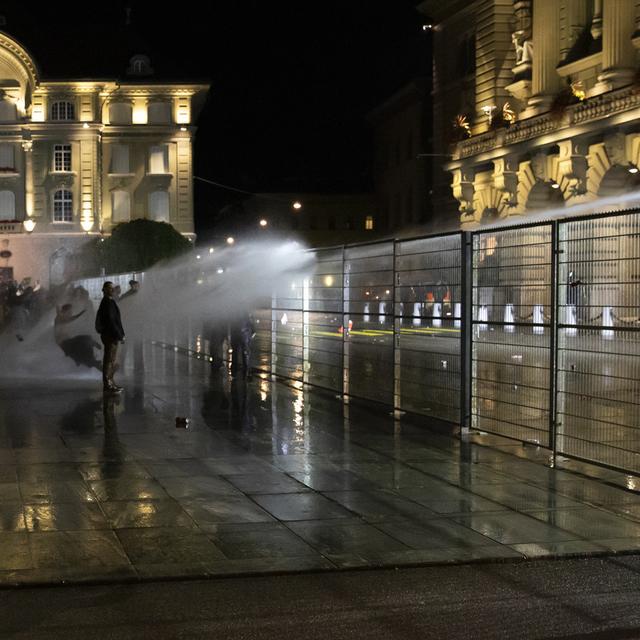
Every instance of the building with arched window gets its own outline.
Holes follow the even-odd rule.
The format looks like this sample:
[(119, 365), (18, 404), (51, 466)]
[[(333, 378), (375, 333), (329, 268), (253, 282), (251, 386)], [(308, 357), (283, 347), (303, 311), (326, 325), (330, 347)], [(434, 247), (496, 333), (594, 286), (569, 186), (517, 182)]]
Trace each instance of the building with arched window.
[(210, 86), (201, 83), (163, 82), (149, 76), (154, 72), (146, 55), (134, 57), (124, 79), (68, 80), (47, 80), (25, 47), (8, 34), (0, 33), (0, 248), (10, 254), (4, 272), (18, 280), (29, 277), (45, 285), (60, 278), (61, 274), (72, 275), (59, 263), (87, 240), (87, 234), (109, 234), (115, 225), (141, 217), (167, 222), (184, 235), (193, 236), (192, 146), (195, 129), (193, 125)]
[[(426, 0), (419, 9), (433, 21), (434, 65), (434, 152), (451, 158), (435, 168), (433, 182), (440, 199), (433, 202), (468, 229), (498, 219), (516, 222), (533, 212), (591, 202), (606, 196), (618, 196), (640, 188), (640, 92), (638, 88), (640, 61), (640, 3), (633, 0), (486, 0), (441, 2)], [(469, 58), (472, 48), (475, 52), (475, 61)]]

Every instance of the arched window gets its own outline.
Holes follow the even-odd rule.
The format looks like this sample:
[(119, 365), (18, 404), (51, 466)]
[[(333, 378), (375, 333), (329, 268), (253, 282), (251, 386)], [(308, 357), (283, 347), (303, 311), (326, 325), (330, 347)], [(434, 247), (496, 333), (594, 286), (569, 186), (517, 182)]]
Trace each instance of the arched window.
[(112, 103), (109, 107), (109, 119), (111, 124), (116, 125), (132, 124), (132, 106), (130, 103), (120, 102), (118, 103)]
[(16, 111), (16, 107), (14, 103), (7, 100), (0, 100), (0, 122), (4, 122), (15, 121), (17, 118)]
[(4, 190), (0, 192), (0, 220), (4, 221), (15, 220), (15, 194), (11, 191)]
[(14, 148), (13, 144), (7, 143), (2, 143), (0, 146), (0, 172), (5, 171), (15, 171)]
[(53, 204), (53, 213), (54, 211), (53, 220), (55, 222), (73, 222), (73, 197), (72, 192), (66, 189), (59, 189), (54, 193)]
[(57, 101), (52, 104), (51, 113), (51, 119), (55, 121), (66, 121), (75, 119), (75, 107), (73, 103), (68, 101)]
[(148, 109), (148, 122), (151, 124), (167, 124), (171, 122), (171, 105), (167, 102), (154, 102), (149, 104)]
[(130, 196), (129, 192), (122, 190), (117, 190), (112, 192), (112, 220), (114, 224), (117, 223), (128, 222), (130, 219)]
[(160, 222), (169, 222), (169, 195), (167, 191), (154, 191), (149, 194), (148, 202), (149, 216), (152, 220)]

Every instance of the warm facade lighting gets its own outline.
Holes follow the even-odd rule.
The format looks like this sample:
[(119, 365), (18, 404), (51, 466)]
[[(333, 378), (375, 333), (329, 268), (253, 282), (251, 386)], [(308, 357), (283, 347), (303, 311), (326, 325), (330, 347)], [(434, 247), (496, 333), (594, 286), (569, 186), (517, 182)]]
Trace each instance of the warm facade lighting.
[(22, 222), (25, 230), (29, 233), (33, 232), (34, 229), (36, 225), (36, 222), (32, 218), (28, 218)]
[(373, 230), (374, 226), (374, 221), (373, 216), (366, 216), (365, 221), (365, 230)]
[(559, 189), (560, 187), (560, 185), (555, 181), (551, 181), (551, 187), (554, 189)]
[(93, 220), (89, 217), (83, 217), (81, 221), (81, 226), (84, 231), (88, 233), (90, 232), (93, 226)]
[(638, 167), (634, 165), (631, 164), (628, 168), (628, 172), (632, 174), (637, 174), (639, 171)]

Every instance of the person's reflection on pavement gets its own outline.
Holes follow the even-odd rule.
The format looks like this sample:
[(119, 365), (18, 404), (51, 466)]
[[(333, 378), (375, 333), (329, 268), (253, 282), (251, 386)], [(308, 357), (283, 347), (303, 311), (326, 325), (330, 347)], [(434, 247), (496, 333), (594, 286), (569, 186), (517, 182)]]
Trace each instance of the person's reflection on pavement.
[(63, 432), (72, 433), (79, 436), (89, 436), (94, 434), (96, 427), (96, 415), (100, 407), (101, 400), (85, 400), (75, 405), (72, 410), (62, 416), (60, 420), (61, 428)]
[(231, 386), (231, 412), (230, 419), (231, 425), (239, 430), (243, 437), (249, 438), (252, 430), (252, 424), (250, 406), (251, 404), (248, 389), (249, 384), (245, 377), (232, 377)]
[(121, 468), (123, 460), (123, 453), (122, 446), (119, 440), (116, 414), (121, 402), (120, 397), (115, 395), (105, 395), (103, 402), (104, 433), (103, 448), (103, 461), (102, 465), (104, 477), (114, 478), (118, 477), (118, 470)]
[(227, 411), (229, 407), (229, 401), (225, 384), (226, 374), (220, 370), (212, 370), (210, 375), (209, 384), (205, 389), (203, 396), (201, 414), (204, 419), (206, 424), (211, 427), (219, 427), (227, 422), (229, 418)]

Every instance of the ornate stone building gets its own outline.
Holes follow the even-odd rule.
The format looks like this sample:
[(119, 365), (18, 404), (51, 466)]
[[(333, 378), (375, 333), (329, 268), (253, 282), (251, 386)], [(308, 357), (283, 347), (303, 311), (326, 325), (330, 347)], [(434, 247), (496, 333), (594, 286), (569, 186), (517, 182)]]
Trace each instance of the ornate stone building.
[(45, 284), (62, 282), (69, 274), (68, 256), (91, 234), (108, 234), (116, 224), (138, 218), (147, 218), (171, 223), (180, 233), (193, 236), (192, 145), (195, 130), (193, 123), (209, 87), (204, 84), (158, 82), (152, 79), (149, 59), (142, 55), (132, 58), (125, 80), (48, 81), (42, 77), (37, 65), (24, 46), (5, 33), (0, 33), (0, 276), (20, 280), (28, 276)]
[(448, 176), (435, 172), (434, 183), (441, 186), (436, 206), (448, 207), (444, 184), (451, 184), (461, 223), (466, 227), (497, 219), (518, 219), (531, 211), (568, 206), (628, 192), (640, 187), (640, 76), (638, 72), (640, 43), (640, 3), (636, 0), (486, 0), (441, 2), (426, 0), (419, 9), (434, 20), (434, 152), (452, 156), (443, 164)]

